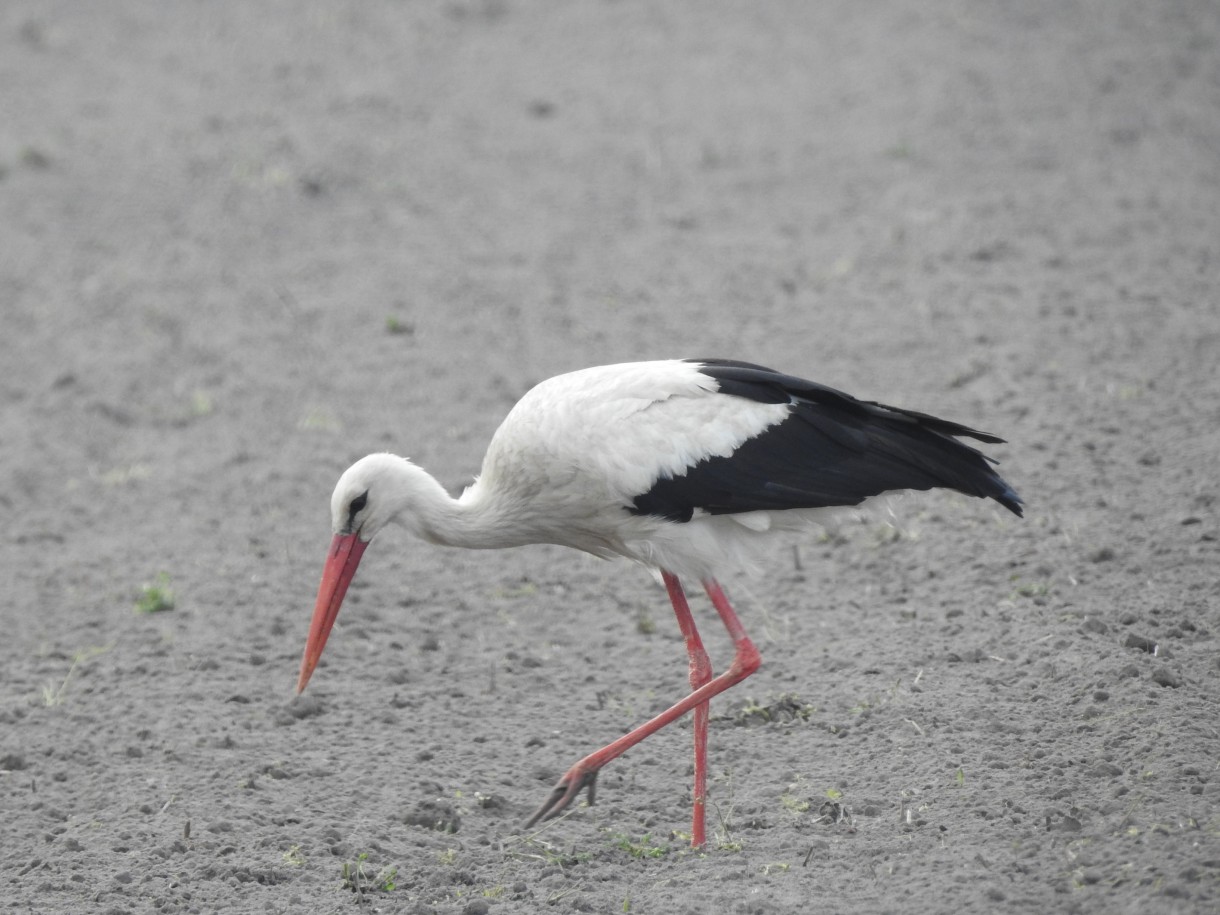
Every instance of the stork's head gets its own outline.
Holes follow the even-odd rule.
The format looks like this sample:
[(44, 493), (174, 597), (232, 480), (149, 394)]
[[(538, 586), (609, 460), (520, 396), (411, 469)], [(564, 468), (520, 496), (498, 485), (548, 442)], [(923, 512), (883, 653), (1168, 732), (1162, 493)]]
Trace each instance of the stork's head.
[(331, 501), (332, 531), (337, 536), (355, 535), (365, 544), (371, 541), (377, 532), (402, 511), (404, 504), (401, 481), (405, 469), (412, 466), (406, 459), (390, 454), (379, 453), (366, 456), (355, 463), (342, 474), (332, 494)]
[(409, 500), (401, 481), (415, 467), (403, 458), (388, 454), (373, 454), (359, 460), (342, 474), (331, 496), (331, 507), (333, 538), (324, 567), (296, 688), (298, 694), (304, 690), (318, 662), (364, 551), (378, 531), (402, 512)]

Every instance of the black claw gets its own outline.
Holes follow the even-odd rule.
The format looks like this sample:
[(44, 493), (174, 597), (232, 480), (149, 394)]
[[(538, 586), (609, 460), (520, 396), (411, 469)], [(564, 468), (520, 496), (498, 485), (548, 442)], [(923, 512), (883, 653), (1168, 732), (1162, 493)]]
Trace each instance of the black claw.
[(590, 807), (594, 802), (596, 783), (598, 771), (596, 770), (582, 776), (575, 784), (568, 784), (566, 775), (558, 782), (542, 805), (524, 824), (524, 828), (529, 829), (539, 822), (543, 822), (557, 816), (577, 798), (582, 790), (588, 788), (588, 803)]

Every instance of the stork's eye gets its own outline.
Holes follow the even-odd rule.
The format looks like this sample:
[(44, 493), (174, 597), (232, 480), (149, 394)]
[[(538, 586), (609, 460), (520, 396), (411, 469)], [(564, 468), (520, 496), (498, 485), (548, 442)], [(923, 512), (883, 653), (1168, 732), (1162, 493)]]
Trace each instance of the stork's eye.
[(351, 529), (354, 524), (355, 517), (366, 507), (368, 500), (368, 491), (366, 491), (352, 500), (349, 506), (348, 528)]

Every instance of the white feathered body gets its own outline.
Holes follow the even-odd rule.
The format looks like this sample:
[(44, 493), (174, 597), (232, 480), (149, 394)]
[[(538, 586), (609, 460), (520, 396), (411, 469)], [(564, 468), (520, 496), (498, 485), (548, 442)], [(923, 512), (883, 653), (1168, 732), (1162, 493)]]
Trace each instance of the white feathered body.
[(804, 527), (828, 509), (696, 516), (684, 524), (629, 512), (633, 499), (663, 477), (679, 476), (704, 458), (730, 456), (742, 443), (787, 417), (791, 406), (720, 396), (716, 380), (700, 373), (698, 365), (676, 359), (590, 368), (550, 378), (530, 390), (509, 413), (491, 440), (477, 481), (461, 497), (460, 502), (471, 509), (499, 515), (505, 523), (486, 525), (499, 534), (483, 546), (500, 547), (542, 542), (563, 544), (605, 557), (622, 556), (684, 576), (710, 577), (715, 570), (749, 565), (763, 541), (758, 535), (777, 527)]

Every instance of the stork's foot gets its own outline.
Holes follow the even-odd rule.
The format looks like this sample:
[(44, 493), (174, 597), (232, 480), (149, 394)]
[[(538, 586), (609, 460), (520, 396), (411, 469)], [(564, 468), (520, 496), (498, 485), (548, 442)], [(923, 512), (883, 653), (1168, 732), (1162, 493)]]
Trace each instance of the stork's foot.
[(588, 788), (588, 804), (592, 805), (594, 801), (598, 769), (590, 769), (582, 765), (583, 761), (573, 766), (556, 784), (547, 799), (525, 824), (526, 829), (533, 827), (536, 823), (550, 819), (558, 815), (570, 805), (579, 795), (582, 790)]

